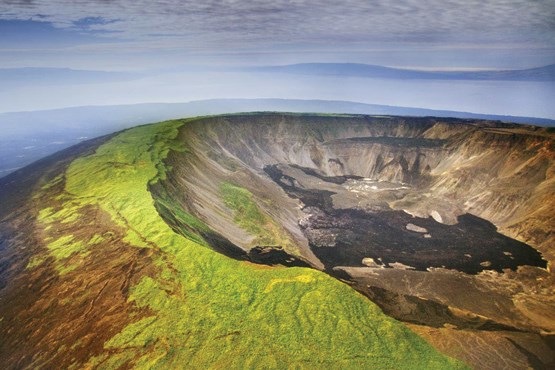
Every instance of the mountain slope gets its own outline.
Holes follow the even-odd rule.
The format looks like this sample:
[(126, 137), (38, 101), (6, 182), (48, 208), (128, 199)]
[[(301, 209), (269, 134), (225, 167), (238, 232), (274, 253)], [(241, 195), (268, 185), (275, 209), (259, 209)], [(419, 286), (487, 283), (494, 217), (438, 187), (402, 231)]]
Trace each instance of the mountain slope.
[(72, 147), (0, 179), (0, 361), (11, 367), (189, 367), (276, 368), (292, 366), (303, 368), (444, 368), (464, 366), (435, 352), (455, 358), (477, 369), (516, 368), (551, 368), (555, 360), (552, 337), (555, 332), (553, 250), (555, 138), (551, 129), (491, 121), (446, 118), (284, 113), (244, 113), (170, 121), (139, 127)]
[[(157, 214), (149, 187), (166, 178), (168, 169), (162, 162), (171, 151), (187, 155), (188, 149), (177, 139), (178, 128), (193, 121), (172, 121), (130, 129), (110, 139), (93, 153), (57, 167), (55, 162), (37, 183), (32, 199), (26, 199), (16, 212), (3, 211), (1, 261), (0, 322), (2, 362), (10, 367), (47, 367), (88, 366), (104, 368), (124, 367), (150, 368), (185, 367), (282, 368), (294, 366), (302, 368), (462, 368), (461, 364), (439, 354), (428, 344), (400, 323), (386, 316), (372, 303), (346, 285), (315, 269), (270, 267), (229, 258), (211, 249), (206, 241), (193, 231), (188, 237), (177, 233)], [(181, 209), (183, 224), (202, 226), (203, 222)], [(3, 190), (10, 184), (3, 181)]]

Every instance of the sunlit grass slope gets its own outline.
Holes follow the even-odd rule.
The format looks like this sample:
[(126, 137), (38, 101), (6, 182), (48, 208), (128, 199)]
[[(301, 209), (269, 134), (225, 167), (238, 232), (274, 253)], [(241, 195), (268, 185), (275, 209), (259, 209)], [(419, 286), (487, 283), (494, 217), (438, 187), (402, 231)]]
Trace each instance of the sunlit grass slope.
[[(90, 205), (98, 206), (110, 214), (114, 222), (127, 229), (126, 241), (138, 248), (151, 248), (159, 271), (156, 276), (143, 278), (131, 291), (129, 299), (140, 307), (147, 308), (147, 316), (134, 321), (104, 344), (105, 353), (90, 359), (89, 365), (115, 369), (122, 365), (144, 368), (304, 368), (331, 369), (389, 368), (432, 369), (463, 368), (461, 364), (436, 352), (431, 346), (400, 323), (384, 315), (379, 308), (348, 286), (321, 272), (306, 268), (269, 268), (231, 259), (212, 250), (196, 237), (187, 238), (174, 232), (158, 215), (148, 185), (167, 175), (163, 160), (170, 150), (184, 150), (176, 138), (179, 129), (187, 120), (164, 122), (125, 131), (97, 149), (96, 154), (74, 161), (65, 174), (66, 192), (65, 206), (70, 214), (44, 210), (41, 216), (47, 228), (49, 218), (66, 217)], [(97, 245), (94, 240), (81, 244), (68, 235), (67, 240), (52, 240), (51, 252), (58, 259), (66, 258), (68, 254), (83, 253)], [(238, 189), (227, 189), (228, 196)]]
[(287, 250), (294, 252), (294, 248), (290, 248), (291, 243), (283, 229), (265, 213), (261, 210), (253, 199), (253, 194), (248, 190), (225, 181), (220, 186), (220, 194), (224, 201), (225, 205), (231, 209), (234, 213), (234, 222), (252, 235), (256, 235), (255, 245), (270, 246), (274, 245), (282, 246)]

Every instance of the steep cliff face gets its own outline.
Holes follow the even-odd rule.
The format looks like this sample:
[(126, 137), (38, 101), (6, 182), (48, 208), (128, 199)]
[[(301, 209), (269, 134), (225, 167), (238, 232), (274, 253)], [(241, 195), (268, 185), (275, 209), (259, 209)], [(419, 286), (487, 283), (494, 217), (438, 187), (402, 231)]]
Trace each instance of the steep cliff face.
[[(459, 200), (466, 211), (479, 215), (493, 222), (507, 234), (529, 242), (548, 253), (547, 248), (553, 241), (550, 231), (555, 221), (555, 212), (549, 204), (554, 194), (554, 172), (555, 146), (553, 137), (542, 130), (485, 129), (472, 131), (468, 136), (451, 145), (456, 148), (449, 157), (448, 162), (442, 163), (431, 172), (435, 179), (430, 189), (436, 194), (444, 194)], [(517, 226), (524, 223), (526, 227)]]

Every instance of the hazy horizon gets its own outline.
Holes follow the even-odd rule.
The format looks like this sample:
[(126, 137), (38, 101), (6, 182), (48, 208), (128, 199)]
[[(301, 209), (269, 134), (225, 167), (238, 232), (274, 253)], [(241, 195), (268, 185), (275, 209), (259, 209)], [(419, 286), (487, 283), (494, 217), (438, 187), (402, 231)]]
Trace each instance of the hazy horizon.
[[(0, 5), (0, 112), (28, 111), (90, 105), (134, 104), (152, 102), (179, 102), (224, 98), (276, 98), (344, 100), (364, 103), (493, 114), (555, 118), (555, 83), (551, 81), (512, 81), (418, 80), (306, 75), (290, 75), (244, 71), (246, 67), (285, 65), (301, 63), (359, 63), (425, 71), (493, 71), (539, 67), (555, 63), (555, 3), (548, 1), (454, 1), (450, 2), (405, 0), (393, 3), (384, 0), (335, 2), (293, 1), (210, 1), (201, 3), (193, 1), (75, 1), (8, 0)], [(95, 72), (82, 77), (45, 68), (70, 69)], [(42, 69), (42, 73), (20, 69), (27, 67)]]

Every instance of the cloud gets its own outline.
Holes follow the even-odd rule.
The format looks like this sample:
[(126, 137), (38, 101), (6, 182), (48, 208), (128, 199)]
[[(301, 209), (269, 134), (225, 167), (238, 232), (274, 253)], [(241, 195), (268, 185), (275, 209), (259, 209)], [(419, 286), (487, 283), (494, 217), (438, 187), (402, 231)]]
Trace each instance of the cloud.
[(137, 40), (154, 40), (162, 38), (178, 39), (183, 47), (200, 47), (229, 48), (255, 46), (351, 44), (371, 44), (392, 42), (431, 43), (500, 43), (531, 42), (548, 47), (555, 46), (555, 2), (551, 0), (464, 0), (460, 1), (448, 0), (354, 0), (332, 1), (291, 0), (251, 1), (227, 0), (184, 1), (176, 0), (153, 1), (149, 0), (5, 0), (0, 3), (0, 19), (49, 21), (56, 27), (91, 32), (106, 37), (131, 38)]

